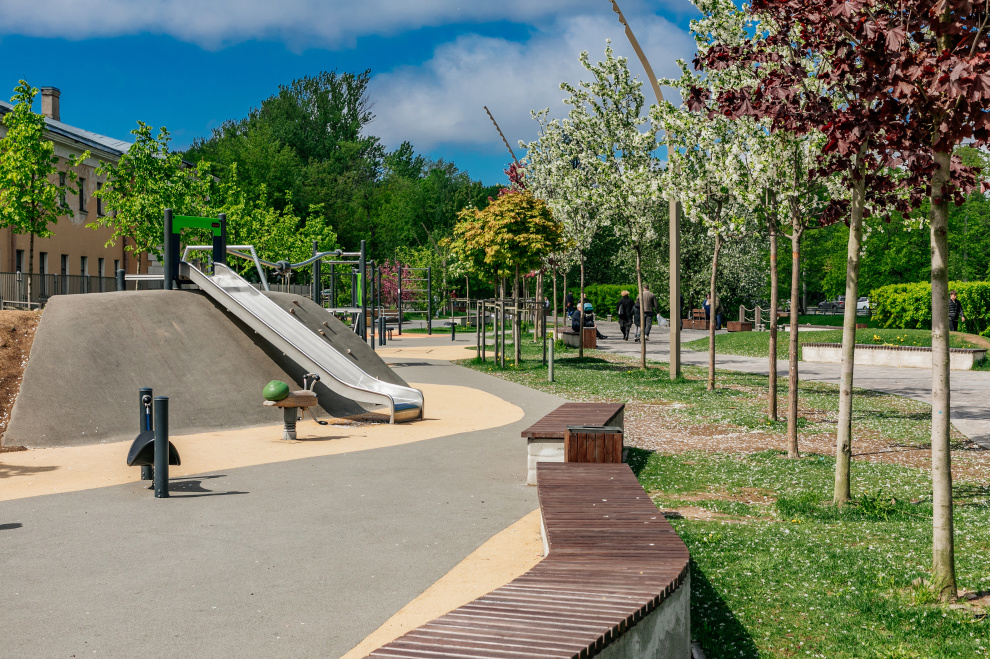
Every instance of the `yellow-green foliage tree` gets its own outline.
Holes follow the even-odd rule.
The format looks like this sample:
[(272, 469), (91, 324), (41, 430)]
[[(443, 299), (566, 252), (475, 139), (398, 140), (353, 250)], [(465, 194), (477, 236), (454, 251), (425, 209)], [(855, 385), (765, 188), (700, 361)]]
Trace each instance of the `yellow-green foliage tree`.
[[(454, 251), (462, 263), (480, 274), (495, 275), (514, 274), (513, 298), (518, 308), (520, 272), (539, 268), (544, 257), (559, 250), (563, 245), (563, 226), (552, 215), (546, 203), (528, 192), (508, 189), (484, 209), (469, 208), (461, 211), (455, 230)], [(521, 358), (521, 315), (515, 312), (513, 320), (514, 359), (517, 365)]]

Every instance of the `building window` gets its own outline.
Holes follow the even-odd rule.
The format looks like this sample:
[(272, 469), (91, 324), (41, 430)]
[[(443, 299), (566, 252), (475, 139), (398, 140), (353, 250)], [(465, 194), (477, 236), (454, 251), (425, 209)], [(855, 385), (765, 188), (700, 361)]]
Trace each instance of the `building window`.
[(88, 257), (83, 255), (80, 259), (80, 275), (84, 276), (88, 276)]
[(59, 193), (60, 197), (60, 205), (63, 210), (67, 209), (68, 205), (66, 199), (66, 194), (65, 190), (66, 182), (66, 174), (63, 172), (59, 172), (59, 183), (60, 189)]
[(65, 276), (68, 275), (68, 255), (62, 253), (61, 258), (61, 275)]
[(82, 178), (78, 178), (79, 190), (78, 189), (79, 203), (79, 211), (83, 213), (87, 212), (86, 196), (85, 191), (85, 183), (86, 179)]
[(39, 271), (41, 275), (46, 275), (48, 272), (48, 252), (39, 252)]
[(24, 260), (24, 250), (19, 249), (15, 251), (15, 272), (23, 272)]
[(98, 270), (97, 274), (100, 278), (105, 276), (105, 258), (98, 258)]
[[(105, 215), (103, 207), (103, 201), (101, 197), (97, 196), (96, 198), (97, 208), (97, 215), (102, 218)], [(103, 186), (103, 182), (97, 182), (97, 193), (101, 190)]]

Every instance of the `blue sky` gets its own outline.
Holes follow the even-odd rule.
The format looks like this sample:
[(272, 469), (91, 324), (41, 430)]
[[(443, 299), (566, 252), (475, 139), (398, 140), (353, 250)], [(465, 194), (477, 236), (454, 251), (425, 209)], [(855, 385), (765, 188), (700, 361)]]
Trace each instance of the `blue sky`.
[[(582, 49), (598, 56), (610, 37), (618, 54), (629, 56), (633, 70), (641, 71), (608, 0), (506, 0), (468, 3), (463, 0), (322, 0), (160, 0), (140, 2), (133, 0), (0, 0), (0, 96), (7, 99), (21, 77), (36, 87), (53, 86), (60, 88), (62, 122), (125, 140), (138, 120), (171, 130), (174, 148), (183, 148), (227, 119), (238, 119), (290, 80), (324, 70), (372, 71), (371, 96), (377, 118), (369, 130), (391, 148), (408, 139), (419, 153), (449, 160), (488, 184), (504, 181), (502, 171), (511, 159), (482, 109), (487, 104), (516, 149), (517, 141), (535, 137), (529, 110), (549, 107), (562, 116), (560, 81), (578, 82), (584, 72), (576, 58)], [(686, 29), (697, 12), (687, 0), (621, 0), (623, 10), (659, 76), (677, 75), (676, 58), (690, 59), (695, 49)]]

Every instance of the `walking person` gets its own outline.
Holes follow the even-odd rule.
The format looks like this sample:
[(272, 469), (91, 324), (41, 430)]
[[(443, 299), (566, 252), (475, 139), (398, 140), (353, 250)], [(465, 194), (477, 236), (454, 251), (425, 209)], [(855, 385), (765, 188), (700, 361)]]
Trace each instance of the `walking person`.
[(705, 314), (706, 326), (711, 322), (711, 303), (710, 294), (706, 294), (705, 300), (702, 306)]
[(633, 321), (633, 310), (634, 304), (629, 295), (629, 291), (622, 290), (617, 306), (617, 315), (619, 322), (619, 326), (624, 340), (628, 341), (630, 331)]
[(656, 297), (650, 290), (648, 284), (644, 284), (643, 291), (637, 298), (640, 303), (644, 314), (644, 331), (645, 339), (649, 341), (649, 337), (653, 322), (653, 318), (657, 312)]
[(640, 341), (640, 300), (638, 299), (633, 303), (632, 312), (632, 316), (635, 327), (636, 335), (635, 333), (634, 341)]
[(958, 324), (960, 320), (965, 322), (966, 318), (961, 303), (957, 298), (957, 290), (951, 290), (948, 309), (949, 313), (950, 331), (958, 331)]
[(725, 323), (724, 320), (724, 309), (722, 304), (721, 299), (717, 298), (714, 314), (715, 316), (716, 330), (722, 329)]

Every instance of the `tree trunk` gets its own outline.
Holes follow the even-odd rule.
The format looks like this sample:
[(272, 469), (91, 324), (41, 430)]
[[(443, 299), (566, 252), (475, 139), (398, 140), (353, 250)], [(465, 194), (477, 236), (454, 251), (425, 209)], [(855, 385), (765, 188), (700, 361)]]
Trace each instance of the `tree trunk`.
[(32, 285), (33, 263), (33, 259), (34, 253), (33, 253), (35, 234), (31, 231), (29, 242), (29, 258), (27, 278), (27, 302), (29, 303), (28, 308), (30, 308), (30, 303), (32, 300)]
[(771, 316), (769, 342), (768, 380), (769, 384), (768, 418), (775, 423), (778, 419), (777, 404), (777, 343), (778, 339), (777, 316), (777, 309), (779, 305), (779, 284), (778, 261), (777, 226), (776, 218), (769, 222), (770, 254), (770, 296)]
[(788, 458), (799, 458), (797, 425), (799, 392), (799, 375), (798, 352), (799, 348), (798, 333), (798, 315), (793, 311), (796, 307), (799, 291), (800, 247), (803, 230), (800, 213), (796, 205), (792, 203), (791, 214), (791, 232), (792, 262), (791, 285), (790, 297), (792, 310), (789, 319), (789, 364), (788, 387), (787, 443)]
[(854, 377), (854, 357), (856, 332), (859, 268), (862, 240), (862, 227), (865, 199), (865, 180), (862, 175), (862, 167), (857, 164), (859, 179), (855, 180), (852, 193), (849, 237), (848, 241), (846, 282), (839, 398), (839, 409), (836, 444), (836, 468), (833, 500), (837, 506), (851, 500), (850, 472), (851, 466), (852, 420), (852, 392)]
[(639, 307), (640, 319), (640, 345), (641, 369), (647, 369), (645, 340), (646, 342), (645, 329), (645, 316), (644, 305), (642, 304), (643, 298), (643, 288), (641, 268), (641, 247), (637, 244), (634, 248), (636, 256), (637, 289), (639, 292), (640, 303)]
[(579, 314), (579, 357), (583, 359), (584, 353), (584, 306), (583, 302), (584, 298), (585, 273), (584, 268), (585, 261), (583, 252), (580, 256), (580, 276), (579, 297), (577, 303)]
[(707, 391), (713, 391), (715, 387), (715, 326), (717, 302), (716, 295), (716, 283), (719, 254), (722, 246), (723, 240), (721, 234), (716, 233), (715, 238), (715, 244), (713, 252), (712, 269), (710, 282), (709, 325), (708, 329), (709, 333), (709, 367), (707, 385)]
[(957, 594), (954, 560), (954, 540), (951, 459), (949, 444), (950, 422), (949, 326), (948, 315), (948, 241), (949, 199), (947, 189), (950, 183), (950, 152), (935, 152), (935, 169), (932, 180), (930, 225), (931, 229), (932, 342), (932, 423), (931, 428), (933, 503), (933, 565), (932, 582), (934, 590), (942, 601), (954, 599)]
[(520, 268), (518, 263), (515, 268), (515, 277), (513, 293), (514, 303), (513, 326), (514, 365), (518, 368), (521, 361), (521, 335), (522, 331), (521, 327), (522, 319), (522, 315), (520, 309)]

